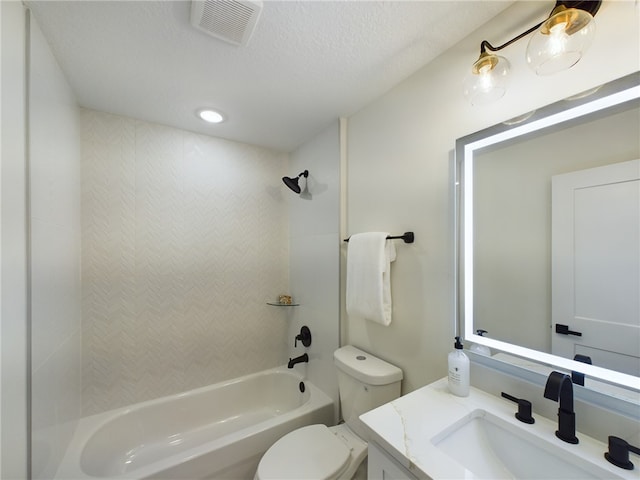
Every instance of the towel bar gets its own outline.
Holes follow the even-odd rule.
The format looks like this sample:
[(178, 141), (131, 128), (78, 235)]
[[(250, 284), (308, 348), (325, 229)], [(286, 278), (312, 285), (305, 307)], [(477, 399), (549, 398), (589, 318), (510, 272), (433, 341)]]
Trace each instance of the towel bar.
[[(406, 243), (413, 243), (414, 241), (414, 232), (406, 232), (402, 235), (396, 236), (388, 236), (385, 238), (390, 239), (401, 239)], [(344, 242), (349, 242), (349, 238), (345, 239), (344, 238)]]

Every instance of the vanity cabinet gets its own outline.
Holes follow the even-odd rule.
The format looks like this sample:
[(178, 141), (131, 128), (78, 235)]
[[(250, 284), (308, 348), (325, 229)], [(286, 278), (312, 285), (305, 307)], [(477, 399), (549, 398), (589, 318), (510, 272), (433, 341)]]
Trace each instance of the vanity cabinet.
[(416, 480), (418, 478), (393, 458), (374, 442), (370, 442), (368, 448), (368, 480)]

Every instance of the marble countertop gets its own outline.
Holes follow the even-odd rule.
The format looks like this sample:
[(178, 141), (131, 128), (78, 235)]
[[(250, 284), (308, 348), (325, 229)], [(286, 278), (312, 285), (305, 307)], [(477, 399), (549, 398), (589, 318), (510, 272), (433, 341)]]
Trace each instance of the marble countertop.
[(610, 474), (610, 478), (621, 478), (638, 479), (638, 464), (635, 470), (629, 471), (613, 466), (604, 459), (604, 453), (607, 449), (607, 445), (577, 431), (580, 444), (570, 445), (556, 437), (557, 423), (534, 413), (535, 424), (528, 425), (518, 421), (514, 416), (518, 406), (512, 402), (471, 387), (469, 397), (457, 397), (448, 392), (447, 379), (444, 378), (364, 414), (360, 418), (376, 443), (418, 478), (441, 479), (469, 479), (478, 478), (471, 472), (448, 456), (432, 443), (432, 439), (456, 422), (462, 421), (476, 410), (481, 409), (501, 418), (515, 429), (525, 429), (530, 434), (549, 442), (559, 449), (563, 449), (596, 465)]

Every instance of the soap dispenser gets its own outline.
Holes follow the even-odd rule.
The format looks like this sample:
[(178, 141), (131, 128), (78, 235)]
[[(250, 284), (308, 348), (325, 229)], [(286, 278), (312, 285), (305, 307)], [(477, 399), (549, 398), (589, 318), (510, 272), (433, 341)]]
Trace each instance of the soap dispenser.
[(455, 337), (454, 350), (448, 354), (448, 384), (450, 392), (455, 395), (462, 397), (466, 397), (469, 393), (470, 377), (470, 364), (469, 359), (463, 351), (463, 346), (458, 335)]
[[(491, 356), (491, 350), (487, 346), (473, 343), (469, 349), (472, 352), (482, 355), (487, 356)], [(484, 334), (488, 333), (488, 331), (481, 329), (476, 330), (476, 332), (477, 336), (484, 336)]]

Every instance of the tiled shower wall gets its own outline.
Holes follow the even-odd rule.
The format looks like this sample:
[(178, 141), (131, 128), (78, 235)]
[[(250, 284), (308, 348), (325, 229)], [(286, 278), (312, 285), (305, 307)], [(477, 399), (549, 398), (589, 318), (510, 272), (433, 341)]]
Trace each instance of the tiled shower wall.
[(288, 288), (288, 208), (281, 177), (287, 173), (288, 155), (251, 146), (94, 111), (82, 110), (82, 166), (83, 414), (88, 415), (129, 404), (183, 391), (282, 364), (287, 359), (287, 310), (265, 305)]

